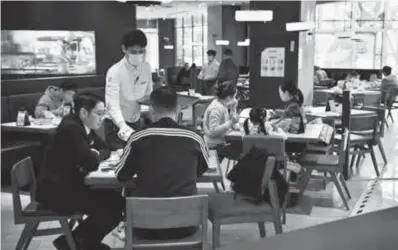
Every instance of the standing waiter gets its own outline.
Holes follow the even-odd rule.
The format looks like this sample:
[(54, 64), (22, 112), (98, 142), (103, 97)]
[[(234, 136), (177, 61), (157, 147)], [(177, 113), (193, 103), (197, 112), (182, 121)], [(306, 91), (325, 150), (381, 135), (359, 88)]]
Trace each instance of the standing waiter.
[(147, 41), (146, 35), (140, 30), (136, 29), (125, 34), (122, 39), (122, 50), (124, 54), (123, 58), (109, 69), (106, 76), (106, 87), (105, 91), (106, 103), (112, 122), (108, 120), (105, 126), (105, 131), (108, 142), (113, 150), (118, 148), (122, 148), (125, 144), (119, 140), (126, 141), (130, 134), (136, 130), (140, 129), (143, 125), (141, 117), (141, 108), (139, 102), (148, 98), (151, 93), (153, 88), (152, 75), (150, 65), (144, 61), (146, 51)]

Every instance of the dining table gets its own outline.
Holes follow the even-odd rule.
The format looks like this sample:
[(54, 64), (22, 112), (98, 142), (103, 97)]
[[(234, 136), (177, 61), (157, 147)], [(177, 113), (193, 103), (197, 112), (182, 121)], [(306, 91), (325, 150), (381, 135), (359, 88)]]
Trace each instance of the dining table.
[[(321, 106), (319, 107), (304, 107), (304, 112), (307, 118), (311, 118), (311, 117), (315, 118), (319, 117), (320, 118), (332, 118), (337, 119), (342, 117), (342, 112), (340, 107), (336, 107), (336, 110), (332, 111), (326, 111), (326, 106)], [(371, 110), (353, 109), (351, 109), (351, 117), (362, 116), (366, 115), (375, 114), (375, 111)]]
[(286, 250), (333, 250), (337, 249), (352, 250), (376, 249), (391, 250), (396, 250), (398, 245), (397, 229), (398, 227), (398, 207), (394, 207), (366, 214), (359, 215), (315, 226), (297, 230), (250, 242), (237, 242), (218, 249), (221, 250), (240, 250), (244, 249), (257, 250), (264, 250), (268, 249), (273, 250), (277, 249)]
[[(94, 189), (111, 189), (127, 187), (130, 188), (135, 188), (135, 177), (137, 176), (132, 177), (132, 180), (127, 182), (122, 182), (118, 181), (115, 172), (115, 167), (120, 158), (121, 152), (113, 151), (110, 156), (107, 160), (101, 162), (97, 170), (92, 172), (88, 173), (85, 178), (85, 184), (90, 187)], [(208, 153), (210, 154), (209, 161), (209, 169), (202, 176), (198, 177), (197, 182), (200, 183), (212, 183), (216, 191), (219, 192), (218, 184), (223, 182), (223, 177), (217, 156), (217, 154), (213, 149)]]

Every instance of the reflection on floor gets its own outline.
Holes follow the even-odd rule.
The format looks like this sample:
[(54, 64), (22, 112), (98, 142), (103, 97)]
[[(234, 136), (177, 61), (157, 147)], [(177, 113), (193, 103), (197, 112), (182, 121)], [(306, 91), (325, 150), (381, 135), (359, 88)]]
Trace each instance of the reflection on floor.
[[(314, 181), (305, 193), (305, 197), (303, 201), (299, 206), (288, 211), (287, 222), (282, 229), (286, 232), (312, 226), (319, 224), (341, 219), (390, 207), (398, 206), (398, 144), (396, 143), (398, 138), (398, 122), (389, 128), (383, 141), (389, 161), (384, 168), (381, 156), (377, 151), (376, 156), (379, 164), (380, 170), (383, 169), (381, 178), (376, 179), (370, 156), (367, 156), (348, 184), (352, 197), (349, 203), (351, 210), (349, 211), (345, 210), (341, 200), (333, 184), (329, 183), (326, 190), (320, 190), (320, 182)], [(13, 223), (12, 200), (10, 192), (2, 189), (1, 206), (1, 236), (2, 250), (9, 250), (14, 249), (21, 232), (23, 226), (15, 226)], [(232, 225), (222, 226), (221, 235), (221, 244), (224, 245), (232, 244), (243, 241), (251, 241), (259, 239), (257, 225), (253, 224), (243, 224), (239, 225)], [(54, 249), (51, 242), (56, 236), (34, 238), (29, 248), (31, 250), (47, 250)], [(118, 248), (123, 247), (123, 242), (116, 238), (111, 234), (106, 237), (105, 242), (112, 246)], [(212, 185), (199, 184), (199, 189), (201, 193), (209, 193), (214, 192)], [(272, 224), (266, 224), (267, 236), (271, 236), (275, 234)], [(53, 227), (55, 223), (50, 224), (43, 224), (42, 227)], [(208, 239), (211, 240), (211, 224), (208, 232), (209, 236)]]

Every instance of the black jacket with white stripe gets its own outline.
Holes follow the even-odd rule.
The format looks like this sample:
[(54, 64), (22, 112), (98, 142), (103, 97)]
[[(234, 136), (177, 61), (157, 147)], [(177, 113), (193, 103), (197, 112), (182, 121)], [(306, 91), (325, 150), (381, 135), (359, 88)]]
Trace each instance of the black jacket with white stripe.
[(208, 149), (202, 137), (184, 127), (178, 125), (175, 121), (170, 118), (162, 118), (150, 127), (132, 134), (129, 139), (119, 162), (116, 167), (116, 173), (119, 181), (130, 181), (136, 174), (137, 196), (146, 197), (164, 197), (187, 196), (196, 194), (197, 190), (196, 187), (197, 177), (202, 175), (208, 168), (209, 160)]

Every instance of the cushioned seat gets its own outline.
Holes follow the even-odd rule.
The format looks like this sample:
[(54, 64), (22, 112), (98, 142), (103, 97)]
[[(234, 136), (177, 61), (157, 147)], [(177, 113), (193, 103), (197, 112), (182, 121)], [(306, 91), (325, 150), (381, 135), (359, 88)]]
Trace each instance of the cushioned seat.
[[(351, 143), (360, 142), (365, 142), (373, 140), (373, 136), (371, 135), (366, 134), (366, 135), (351, 134), (350, 137), (350, 141)], [(337, 141), (341, 141), (341, 134), (336, 134), (335, 139)]]
[(268, 212), (272, 213), (272, 209), (269, 204), (265, 202), (259, 205), (256, 205), (248, 201), (243, 197), (238, 195), (234, 198), (234, 193), (217, 193), (210, 196), (209, 199), (209, 218), (212, 219), (215, 215), (218, 217), (225, 217), (244, 216), (245, 214), (249, 215), (258, 214), (263, 214)]
[[(47, 220), (54, 220), (64, 216), (58, 214), (52, 210), (43, 206), (43, 205), (38, 202), (32, 201), (34, 202), (29, 203), (23, 210), (23, 216), (31, 216), (38, 217), (36, 216), (43, 217), (50, 217), (52, 218), (47, 218)], [(68, 218), (77, 219), (81, 219), (82, 215), (77, 213), (73, 215), (68, 215), (64, 217)]]
[(325, 153), (332, 151), (333, 145), (329, 144), (331, 145), (314, 144), (308, 144), (306, 148), (307, 153), (308, 152)]
[(313, 165), (318, 167), (325, 166), (334, 166), (334, 165), (338, 166), (339, 158), (339, 156), (335, 155), (328, 155), (310, 154), (305, 154), (304, 156), (299, 159), (299, 163), (304, 166), (307, 165)]
[(169, 243), (170, 245), (171, 243), (174, 245), (178, 244), (201, 245), (201, 240), (202, 234), (201, 229), (198, 229), (193, 235), (183, 238), (179, 239), (165, 240), (149, 240), (140, 238), (133, 235), (133, 241), (135, 246), (140, 245), (142, 246), (147, 245), (155, 248), (157, 245), (162, 246)]

